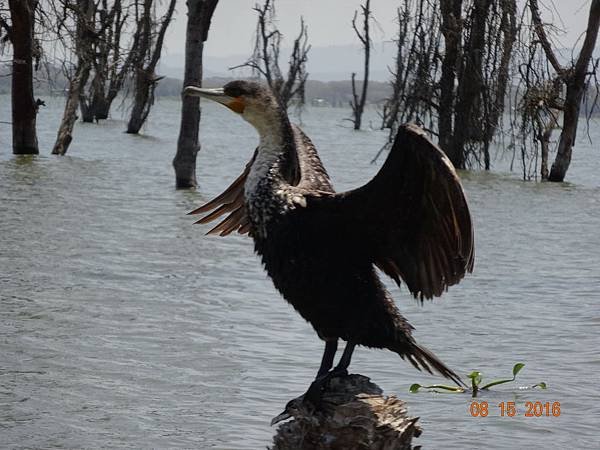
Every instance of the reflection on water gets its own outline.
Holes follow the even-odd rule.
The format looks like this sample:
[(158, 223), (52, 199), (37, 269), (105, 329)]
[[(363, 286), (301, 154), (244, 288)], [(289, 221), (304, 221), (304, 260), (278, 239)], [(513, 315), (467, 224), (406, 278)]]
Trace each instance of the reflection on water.
[[(249, 127), (223, 109), (208, 105), (203, 116), (203, 145), (198, 168), (201, 186), (197, 192), (175, 192), (171, 165), (177, 130), (178, 102), (162, 100), (153, 113), (149, 139), (124, 134), (121, 120), (108, 120), (99, 126), (78, 124), (74, 143), (67, 157), (12, 157), (6, 132), (0, 138), (0, 447), (122, 447), (265, 448), (273, 432), (268, 423), (287, 401), (304, 390), (319, 364), (321, 345), (311, 328), (278, 296), (253, 253), (247, 237), (206, 237), (185, 213), (226, 186), (248, 159), (257, 140)], [(583, 140), (576, 149), (568, 185), (551, 185), (521, 182), (516, 174), (462, 173), (476, 223), (477, 255), (475, 273), (441, 299), (420, 307), (402, 290), (391, 288), (401, 309), (415, 327), (417, 339), (462, 373), (478, 368), (489, 378), (507, 376), (516, 361), (528, 364), (519, 377), (523, 385), (546, 380), (547, 391), (520, 391), (507, 384), (484, 396), (491, 404), (515, 400), (521, 416), (500, 418), (499, 408), (492, 406), (488, 418), (471, 418), (468, 396), (406, 393), (411, 383), (440, 381), (417, 371), (390, 352), (358, 349), (351, 369), (369, 376), (389, 393), (407, 399), (410, 414), (420, 416), (424, 432), (417, 442), (428, 448), (511, 448), (529, 446), (592, 448), (596, 443), (600, 398), (594, 386), (584, 386), (600, 373), (600, 240), (598, 236), (600, 199), (600, 154)], [(382, 131), (353, 132), (341, 126), (348, 112), (316, 108), (303, 115), (304, 126), (318, 146), (339, 190), (349, 188), (368, 180), (378, 168), (367, 163), (386, 136)], [(59, 116), (52, 102), (39, 119), (42, 152), (48, 155)], [(525, 401), (561, 402), (561, 417), (524, 418)], [(2, 102), (1, 111), (4, 118), (9, 102)]]

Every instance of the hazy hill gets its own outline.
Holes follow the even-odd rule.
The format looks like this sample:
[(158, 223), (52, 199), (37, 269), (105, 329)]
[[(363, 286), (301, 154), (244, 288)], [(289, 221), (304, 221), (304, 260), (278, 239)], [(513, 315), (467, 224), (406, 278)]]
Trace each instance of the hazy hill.
[[(358, 78), (362, 78), (361, 72), (363, 64), (361, 48), (357, 45), (317, 47), (311, 48), (308, 55), (307, 69), (311, 80), (325, 81), (348, 80), (352, 72), (357, 72)], [(248, 55), (232, 55), (224, 57), (205, 56), (204, 61), (205, 77), (240, 77), (249, 76), (248, 72), (241, 69), (230, 71), (229, 68), (242, 64), (248, 59)], [(394, 66), (395, 48), (393, 42), (382, 42), (374, 45), (371, 55), (371, 68), (370, 79), (378, 81), (388, 81), (390, 74), (387, 66)], [(182, 53), (168, 53), (163, 55), (159, 72), (172, 78), (181, 78), (183, 73), (184, 57)], [(280, 60), (281, 66), (285, 67), (289, 57), (289, 49), (283, 48)]]
[[(329, 104), (335, 106), (347, 106), (352, 97), (350, 80), (325, 82), (309, 79), (306, 88), (306, 99), (309, 104), (315, 99), (323, 99)], [(67, 82), (61, 71), (50, 68), (45, 72), (40, 71), (36, 73), (36, 80), (34, 84), (34, 94), (39, 97), (46, 95), (62, 95), (67, 87)], [(163, 79), (157, 84), (156, 96), (179, 96), (182, 89), (182, 80), (174, 77), (168, 77)], [(368, 101), (372, 103), (381, 101), (391, 94), (388, 83), (372, 81), (369, 86)], [(205, 87), (219, 87), (235, 78), (230, 73), (225, 76), (210, 76), (204, 79)], [(8, 70), (0, 68), (0, 94), (9, 94), (11, 90), (11, 78)], [(125, 91), (129, 90), (126, 85)]]

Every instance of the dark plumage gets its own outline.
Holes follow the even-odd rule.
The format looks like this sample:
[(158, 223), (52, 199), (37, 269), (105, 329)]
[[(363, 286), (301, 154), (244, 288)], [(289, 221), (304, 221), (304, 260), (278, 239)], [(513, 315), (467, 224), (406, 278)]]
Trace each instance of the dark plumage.
[(224, 104), (240, 114), (258, 130), (261, 142), (244, 171), (221, 195), (191, 213), (208, 213), (198, 223), (206, 223), (228, 213), (226, 218), (208, 232), (226, 235), (234, 231), (249, 233), (269, 275), (285, 299), (314, 327), (320, 338), (326, 341), (326, 348), (318, 375), (325, 375), (331, 368), (339, 338), (348, 342), (336, 371), (346, 372), (355, 345), (389, 349), (408, 359), (415, 367), (437, 372), (460, 383), (460, 378), (430, 352), (416, 343), (411, 334), (412, 327), (400, 313), (378, 277), (375, 266), (394, 279), (399, 286), (403, 282), (416, 298), (423, 299), (441, 295), (449, 286), (458, 283), (473, 266), (473, 234), (471, 218), (460, 182), (451, 164), (442, 151), (429, 140), (421, 129), (413, 125), (405, 125), (400, 128), (388, 157), (378, 174), (366, 185), (348, 192), (336, 193), (311, 141), (297, 126), (291, 125), (285, 112), (268, 89), (256, 83), (235, 80), (219, 91), (187, 87), (185, 94), (207, 97)]

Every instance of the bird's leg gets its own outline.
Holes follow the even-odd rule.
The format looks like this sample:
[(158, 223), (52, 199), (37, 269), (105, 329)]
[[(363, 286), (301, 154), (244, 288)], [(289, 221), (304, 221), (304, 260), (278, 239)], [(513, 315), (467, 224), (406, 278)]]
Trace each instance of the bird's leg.
[(332, 367), (338, 344), (338, 339), (337, 338), (333, 339), (326, 339), (325, 347), (320, 367), (317, 374), (316, 379), (317, 379), (328, 373)]
[(350, 364), (353, 352), (356, 345), (355, 343), (348, 341), (339, 362), (332, 372), (331, 372), (333, 376), (344, 376), (348, 374), (347, 370)]
[(322, 396), (330, 380), (334, 377), (346, 376), (348, 374), (347, 369), (351, 361), (352, 354), (356, 344), (348, 342), (337, 366), (333, 370), (329, 370), (333, 364), (333, 360), (337, 349), (337, 339), (334, 341), (326, 341), (326, 345), (320, 369), (316, 379), (311, 384), (304, 396), (304, 401), (310, 403), (316, 408), (320, 407)]
[(331, 370), (337, 349), (338, 343), (338, 338), (326, 339), (325, 347), (320, 367), (316, 377), (303, 397), (304, 397), (304, 401), (311, 403), (314, 407), (318, 407), (320, 405), (321, 399), (324, 389), (332, 375)]

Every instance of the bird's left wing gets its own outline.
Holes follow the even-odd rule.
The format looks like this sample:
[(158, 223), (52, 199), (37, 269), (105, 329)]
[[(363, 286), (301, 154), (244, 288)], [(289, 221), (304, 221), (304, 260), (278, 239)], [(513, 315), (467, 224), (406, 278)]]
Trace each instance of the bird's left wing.
[(401, 126), (384, 165), (372, 180), (358, 189), (335, 194), (324, 193), (306, 194), (305, 220), (320, 224), (327, 224), (333, 239), (340, 235), (351, 241), (346, 244), (364, 255), (399, 284), (402, 279), (415, 298), (430, 298), (441, 295), (448, 287), (459, 282), (467, 272), (472, 271), (474, 256), (474, 240), (471, 216), (460, 181), (451, 163), (444, 153), (428, 139), (423, 130), (413, 124)]
[(250, 227), (244, 204), (244, 184), (259, 150), (255, 150), (254, 155), (248, 163), (240, 176), (236, 178), (230, 186), (222, 193), (207, 203), (187, 214), (199, 214), (208, 213), (195, 223), (204, 224), (209, 222), (225, 214), (229, 213), (227, 217), (220, 222), (213, 228), (206, 233), (209, 234), (217, 234), (225, 236), (237, 230), (241, 234), (247, 234)]

